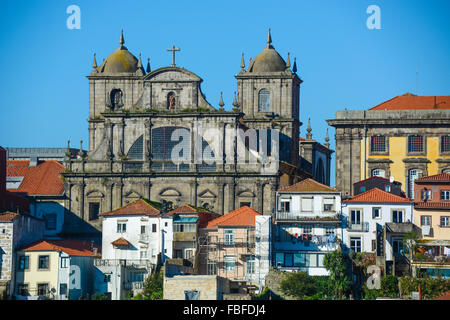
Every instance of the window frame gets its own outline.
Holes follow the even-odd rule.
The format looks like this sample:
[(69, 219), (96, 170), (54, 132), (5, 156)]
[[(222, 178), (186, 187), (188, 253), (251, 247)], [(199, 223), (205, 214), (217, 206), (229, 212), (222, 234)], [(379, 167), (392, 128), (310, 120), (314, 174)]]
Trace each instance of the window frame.
[[(432, 224), (432, 215), (421, 215), (420, 218), (420, 226), (430, 226), (431, 228)], [(429, 220), (429, 224), (424, 224), (424, 219), (422, 218), (428, 218)]]
[[(24, 271), (29, 270), (29, 266), (30, 256), (28, 255), (20, 255), (19, 258), (19, 263), (18, 261), (19, 269), (19, 270)], [(22, 268), (22, 260), (23, 258), (26, 262), (26, 267)]]
[[(392, 222), (395, 223), (404, 223), (406, 219), (405, 212), (405, 210), (403, 209), (393, 209), (391, 210), (391, 214)], [(396, 221), (394, 221), (394, 215), (395, 211), (397, 214)], [(401, 212), (401, 219), (397, 219), (399, 218), (398, 213)], [(400, 222), (397, 220), (401, 220)]]
[[(441, 155), (446, 155), (450, 154), (450, 135), (441, 135), (439, 139), (439, 151)], [(449, 149), (445, 151), (446, 150), (443, 150), (444, 143), (443, 142), (444, 138), (447, 138), (448, 140), (448, 145)]]
[[(426, 153), (426, 145), (427, 137), (424, 135), (412, 134), (414, 135), (408, 135), (407, 140), (406, 146), (407, 150), (407, 155), (425, 155)], [(421, 137), (422, 150), (420, 151), (415, 151), (411, 150), (411, 147), (410, 147), (412, 143), (418, 143), (409, 140), (416, 137)]]
[[(272, 108), (271, 107), (271, 94), (270, 90), (265, 88), (261, 88), (258, 92), (258, 112), (266, 113), (270, 113)], [(264, 105), (264, 110), (260, 107), (262, 107), (262, 103), (263, 101), (261, 99), (264, 95), (266, 99), (266, 105)], [(267, 99), (268, 101), (268, 107), (267, 104)]]
[(117, 221), (117, 228), (116, 233), (125, 233), (127, 232), (126, 228), (127, 222), (119, 221)]
[(229, 246), (231, 246), (235, 244), (235, 230), (233, 229), (225, 229), (224, 232), (224, 245)]
[[(450, 190), (440, 190), (440, 200), (445, 201), (450, 201)], [(446, 193), (446, 197), (445, 195)]]
[[(50, 255), (39, 255), (38, 258), (38, 265), (37, 270), (40, 271), (49, 271), (50, 269)], [(47, 258), (47, 266), (46, 268), (42, 268), (40, 267), (41, 265), (41, 258)]]
[[(382, 207), (372, 207), (372, 219), (376, 219), (377, 220), (382, 219)], [(375, 210), (378, 210), (378, 216), (375, 216)]]
[[(369, 151), (370, 149), (370, 154), (377, 155), (385, 155), (389, 154), (389, 150), (388, 143), (389, 141), (388, 136), (386, 136), (378, 134), (379, 135), (372, 135), (369, 140), (370, 146)], [(383, 140), (384, 150), (374, 150), (374, 147), (378, 145), (380, 143), (374, 141), (374, 138), (384, 138)]]
[[(362, 246), (363, 244), (362, 237), (360, 236), (358, 237), (351, 237), (349, 238), (350, 250), (352, 250), (356, 253), (359, 252), (363, 252)], [(359, 241), (359, 251), (353, 249), (354, 246), (352, 244), (353, 241)], [(358, 248), (358, 246), (355, 247)]]
[[(450, 216), (440, 216), (440, 227), (445, 228), (450, 228)], [(441, 223), (444, 221), (448, 221), (447, 222), (446, 224)]]

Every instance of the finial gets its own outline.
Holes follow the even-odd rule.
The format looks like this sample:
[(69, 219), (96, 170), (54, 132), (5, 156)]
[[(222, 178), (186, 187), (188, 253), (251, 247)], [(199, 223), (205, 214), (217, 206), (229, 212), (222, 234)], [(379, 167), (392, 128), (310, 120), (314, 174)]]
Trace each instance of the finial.
[(80, 147), (79, 154), (81, 158), (82, 156), (83, 158), (84, 154), (82, 147), (83, 140), (80, 140)]
[(288, 51), (288, 56), (286, 64), (286, 68), (290, 68), (290, 54)]
[(298, 72), (297, 71), (296, 57), (294, 57), (293, 72), (294, 73)]
[(330, 140), (329, 138), (328, 131), (328, 127), (326, 130), (326, 134), (324, 146), (327, 148), (331, 147), (330, 146), (329, 141)]
[(148, 74), (151, 70), (150, 65), (150, 58), (148, 58), (148, 61), (146, 71)]
[(232, 105), (237, 108), (239, 105), (237, 101), (236, 95), (236, 91), (234, 91), (234, 99)]
[(123, 32), (123, 28), (121, 31), (120, 42), (119, 42), (121, 46), (123, 46), (125, 42), (124, 39)]
[(268, 34), (267, 41), (268, 45), (270, 46), (272, 42), (271, 34), (270, 29), (271, 31), (270, 27), (268, 30)]
[(308, 139), (312, 139), (312, 136), (311, 131), (312, 131), (310, 123), (310, 118), (308, 118), (308, 124), (306, 138)]
[(138, 66), (138, 68), (142, 68), (141, 53), (139, 53)]
[(95, 70), (97, 68), (96, 55), (96, 53), (94, 53), (93, 64), (92, 66)]
[(224, 110), (223, 109), (224, 104), (225, 105), (223, 101), (222, 95), (222, 91), (220, 94), (220, 99), (219, 103), (220, 109)]
[(245, 67), (244, 57), (244, 53), (242, 53), (241, 65), (241, 69), (244, 69)]
[(68, 140), (67, 145), (66, 156), (70, 158), (71, 154), (70, 149), (70, 140)]

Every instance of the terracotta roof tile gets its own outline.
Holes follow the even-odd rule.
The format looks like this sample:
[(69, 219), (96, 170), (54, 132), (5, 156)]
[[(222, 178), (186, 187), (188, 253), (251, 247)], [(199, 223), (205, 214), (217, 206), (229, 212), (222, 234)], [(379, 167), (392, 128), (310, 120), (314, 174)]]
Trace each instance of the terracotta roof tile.
[(0, 214), (0, 222), (10, 222), (19, 217), (22, 216), (29, 218), (30, 218), (43, 221), (42, 219), (26, 214), (20, 213), (20, 214), (13, 212), (6, 211), (1, 213)]
[(445, 201), (435, 202), (430, 201), (426, 202), (417, 202), (414, 204), (414, 208), (417, 209), (450, 209), (450, 202), (443, 202)]
[(450, 96), (419, 96), (408, 93), (400, 96), (397, 96), (378, 105), (369, 109), (370, 110), (421, 110), (432, 109), (437, 110), (450, 109)]
[(320, 183), (310, 178), (308, 178), (290, 186), (284, 187), (279, 189), (278, 192), (339, 192), (338, 190), (330, 187), (326, 185)]
[(433, 175), (420, 178), (415, 180), (416, 184), (418, 182), (450, 182), (450, 173), (440, 173), (442, 174)]
[(139, 199), (129, 203), (128, 204), (117, 209), (109, 212), (105, 212), (100, 214), (102, 216), (112, 216), (133, 215), (137, 215), (158, 216), (160, 213), (160, 203), (155, 202), (144, 199)]
[(365, 202), (372, 203), (411, 203), (411, 200), (409, 198), (405, 198), (389, 193), (377, 188), (374, 188), (370, 190), (343, 201), (343, 202), (348, 203), (354, 202), (357, 203)]
[(26, 160), (7, 160), (7, 177), (24, 177), (24, 178), (18, 189), (7, 189), (11, 192), (25, 193), (29, 195), (61, 195), (64, 191), (64, 184), (61, 178), (60, 174), (64, 171), (65, 167), (60, 162), (53, 160), (47, 160), (39, 163), (35, 166), (30, 167), (29, 165), (30, 161)]
[(66, 253), (72, 256), (94, 256), (94, 253), (91, 249), (91, 244), (95, 248), (97, 248), (97, 256), (100, 256), (101, 251), (101, 247), (95, 244), (88, 241), (78, 240), (70, 240), (48, 239), (43, 239), (22, 247), (18, 251), (61, 251)]
[(115, 246), (119, 246), (130, 247), (131, 245), (131, 243), (122, 237), (119, 238), (112, 242), (110, 243), (113, 244)]
[(240, 207), (242, 208), (237, 209), (217, 218), (212, 220), (208, 222), (206, 228), (217, 228), (217, 226), (240, 226), (238, 225), (244, 226), (255, 225), (255, 216), (262, 214), (253, 209), (247, 206)]

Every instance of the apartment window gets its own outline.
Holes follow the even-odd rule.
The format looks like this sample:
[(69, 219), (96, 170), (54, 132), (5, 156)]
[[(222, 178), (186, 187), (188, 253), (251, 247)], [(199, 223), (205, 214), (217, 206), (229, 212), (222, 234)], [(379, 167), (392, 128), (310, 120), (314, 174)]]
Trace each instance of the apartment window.
[(48, 283), (42, 283), (37, 285), (38, 289), (38, 294), (39, 296), (46, 295), (48, 292)]
[(421, 226), (431, 226), (432, 218), (431, 216), (422, 215), (420, 218), (421, 224)]
[(365, 192), (366, 191), (366, 187), (365, 186), (361, 186), (360, 188), (360, 192)]
[(302, 253), (295, 253), (293, 256), (293, 263), (294, 267), (305, 267), (306, 265), (306, 254)]
[(392, 222), (397, 223), (402, 223), (403, 221), (403, 211), (401, 210), (393, 210), (392, 213)]
[(67, 284), (63, 283), (61, 283), (60, 286), (59, 294), (62, 295), (67, 295)]
[(45, 218), (45, 223), (47, 231), (48, 230), (54, 230), (56, 229), (56, 225), (57, 215), (53, 213), (49, 213), (51, 214), (46, 214), (44, 220)]
[(180, 223), (174, 223), (174, 232), (195, 232), (196, 230), (196, 224), (192, 223), (188, 223), (184, 224)]
[(376, 249), (376, 240), (372, 240), (371, 243), (371, 251), (375, 251)]
[(193, 250), (191, 249), (186, 249), (185, 252), (185, 259), (192, 259), (194, 255), (193, 252)]
[(328, 235), (335, 234), (335, 227), (333, 226), (326, 226), (324, 227), (325, 229), (325, 234)]
[(104, 277), (104, 282), (107, 283), (111, 282), (111, 274), (105, 274)]
[(89, 203), (89, 220), (94, 220), (98, 219), (99, 215), (100, 204), (96, 202), (91, 202), (93, 203)]
[(207, 274), (210, 275), (215, 275), (216, 273), (216, 268), (217, 264), (216, 260), (207, 259)]
[(386, 137), (382, 136), (372, 136), (371, 139), (371, 151), (374, 152), (386, 152)]
[(351, 237), (350, 240), (350, 249), (354, 251), (355, 252), (361, 252), (361, 238), (359, 237)]
[(126, 231), (126, 223), (119, 222), (118, 224), (117, 222), (117, 233), (125, 233)]
[(446, 135), (448, 136), (441, 136), (441, 153), (445, 153), (450, 152), (450, 135)]
[(290, 212), (290, 201), (281, 201), (281, 212)]
[(228, 271), (234, 271), (235, 269), (236, 262), (236, 258), (233, 256), (225, 256), (225, 270)]
[(141, 234), (146, 234), (147, 233), (146, 230), (146, 226), (144, 225), (142, 226), (141, 227)]
[(307, 234), (311, 234), (312, 232), (312, 225), (304, 225), (303, 228), (303, 233)]
[(47, 255), (43, 256), (39, 256), (38, 261), (38, 269), (41, 270), (48, 270), (49, 268), (49, 256)]
[(372, 215), (373, 219), (377, 219), (381, 218), (381, 208), (379, 207), (374, 207), (376, 208), (372, 208)]
[(424, 151), (424, 141), (423, 136), (415, 135), (413, 136), (409, 136), (408, 139), (408, 152), (413, 153), (420, 153)]
[(157, 232), (157, 224), (152, 224), (152, 231), (153, 233)]
[(28, 284), (25, 284), (21, 283), (23, 284), (18, 284), (17, 291), (18, 295), (21, 296), (27, 296), (29, 295), (28, 288)]
[(141, 248), (140, 253), (140, 259), (147, 259), (148, 257), (148, 252), (146, 248)]
[(423, 200), (431, 200), (432, 198), (432, 190), (424, 189), (423, 189), (421, 193), (422, 199)]
[(372, 176), (383, 177), (384, 179), (385, 175), (385, 170), (379, 169), (376, 169), (372, 170)]
[(359, 210), (351, 210), (350, 213), (350, 221), (351, 225), (357, 225), (361, 224), (361, 211)]
[(450, 216), (442, 216), (440, 217), (441, 225), (439, 226), (444, 227), (449, 227), (450, 225)]
[(68, 268), (69, 266), (69, 257), (62, 257), (61, 260), (61, 268)]
[(394, 255), (395, 254), (402, 254), (403, 252), (403, 241), (400, 239), (394, 239), (392, 245)]
[(333, 211), (333, 204), (324, 204), (324, 211)]
[(255, 257), (247, 257), (247, 274), (254, 274), (255, 272)]
[(234, 243), (234, 230), (230, 229), (226, 229), (224, 232), (225, 241), (225, 245), (233, 245)]
[(413, 169), (411, 170), (409, 170), (409, 175), (408, 179), (409, 185), (409, 196), (412, 200), (414, 197), (414, 183), (417, 178), (418, 180), (420, 173), (421, 175), (421, 170)]
[(440, 195), (441, 200), (450, 200), (450, 190), (441, 190), (440, 194), (441, 196)]
[(19, 269), (22, 270), (28, 270), (29, 268), (29, 256), (20, 256), (19, 259)]
[(275, 262), (277, 267), (285, 266), (284, 265), (284, 253), (280, 252), (276, 252), (275, 255)]
[(391, 192), (391, 186), (390, 185), (386, 185), (385, 187), (385, 191), (387, 192)]

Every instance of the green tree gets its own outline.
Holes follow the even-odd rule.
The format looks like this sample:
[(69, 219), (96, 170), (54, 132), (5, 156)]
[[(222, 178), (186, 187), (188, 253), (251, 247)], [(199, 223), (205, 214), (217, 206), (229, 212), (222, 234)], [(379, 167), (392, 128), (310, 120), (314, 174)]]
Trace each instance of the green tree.
[(324, 258), (324, 267), (330, 272), (329, 281), (329, 287), (333, 294), (335, 298), (342, 299), (348, 292), (351, 288), (351, 280), (349, 276), (350, 261), (349, 257), (340, 250), (336, 250), (326, 254)]
[[(143, 287), (142, 296), (142, 300), (161, 300), (163, 297), (163, 276), (161, 272), (155, 272), (149, 276), (144, 280)], [(141, 300), (139, 296), (138, 300)]]
[(301, 299), (303, 299), (316, 293), (318, 289), (316, 284), (313, 278), (309, 277), (306, 272), (299, 271), (299, 272), (290, 273), (286, 275), (286, 276), (282, 281), (280, 285), (281, 290), (285, 295), (289, 295)]

